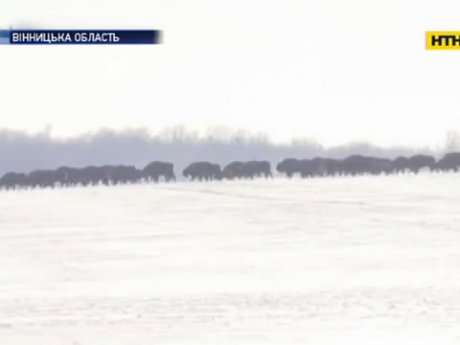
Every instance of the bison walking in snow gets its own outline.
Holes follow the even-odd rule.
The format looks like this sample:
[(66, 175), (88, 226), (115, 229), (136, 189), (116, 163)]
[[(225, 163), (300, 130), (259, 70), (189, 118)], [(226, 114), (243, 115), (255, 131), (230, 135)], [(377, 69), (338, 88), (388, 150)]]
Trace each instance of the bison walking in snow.
[(183, 170), (183, 176), (192, 180), (192, 181), (196, 179), (200, 181), (205, 180), (205, 181), (218, 180), (222, 179), (222, 173), (221, 169), (219, 165), (204, 161), (199, 161), (201, 162), (196, 162), (192, 163)]

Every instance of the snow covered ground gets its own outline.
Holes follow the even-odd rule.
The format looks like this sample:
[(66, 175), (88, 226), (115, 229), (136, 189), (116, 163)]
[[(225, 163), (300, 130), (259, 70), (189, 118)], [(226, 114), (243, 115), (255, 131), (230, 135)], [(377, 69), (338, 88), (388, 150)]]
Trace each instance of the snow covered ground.
[(231, 344), (460, 344), (460, 174), (423, 174), (419, 176), (406, 176), (245, 181), (241, 182), (189, 183), (7, 192), (0, 192), (0, 345), (12, 345)]

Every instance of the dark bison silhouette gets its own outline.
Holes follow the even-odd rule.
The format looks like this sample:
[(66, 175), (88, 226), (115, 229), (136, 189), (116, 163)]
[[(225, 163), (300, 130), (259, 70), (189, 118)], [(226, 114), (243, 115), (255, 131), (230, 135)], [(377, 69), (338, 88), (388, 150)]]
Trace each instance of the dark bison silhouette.
[(59, 167), (57, 170), (57, 175), (61, 185), (65, 187), (69, 187), (74, 186), (81, 184), (83, 184), (82, 179), (81, 169), (71, 167), (63, 166), (64, 167)]
[(236, 161), (230, 163), (224, 167), (222, 174), (224, 178), (232, 180), (236, 178), (243, 179), (251, 179), (259, 177), (264, 177), (266, 178), (273, 177), (271, 170), (271, 166), (270, 162), (266, 161), (252, 161), (244, 162)]
[(273, 176), (271, 170), (271, 166), (270, 162), (266, 161), (249, 161), (244, 164), (244, 171), (246, 176), (251, 179), (258, 177), (272, 178)]
[(320, 162), (320, 158), (316, 158), (311, 160), (309, 159), (303, 159), (298, 161), (296, 169), (298, 171), (293, 171), (293, 174), (297, 173), (303, 178), (307, 178), (314, 177), (319, 175), (319, 171), (323, 162)]
[(174, 165), (171, 163), (158, 161), (154, 161), (145, 166), (141, 173), (142, 178), (143, 178), (147, 181), (151, 181), (158, 182), (162, 178), (167, 182), (174, 180), (175, 182), (176, 178), (174, 171)]
[(359, 155), (353, 155), (344, 159), (341, 163), (341, 169), (343, 174), (348, 175), (354, 176), (359, 175), (369, 175), (390, 174), (392, 171), (392, 161), (388, 159)]
[(286, 174), (289, 178), (293, 177), (296, 174), (300, 174), (301, 172), (301, 160), (294, 158), (287, 158), (280, 162), (276, 165), (276, 170), (277, 172)]
[(435, 158), (431, 156), (425, 155), (413, 155), (415, 156), (411, 156), (408, 160), (409, 170), (414, 173), (419, 173), (420, 171), (421, 170), (425, 168), (431, 171), (435, 168), (436, 162)]
[(392, 161), (392, 172), (395, 173), (402, 173), (406, 172), (409, 168), (409, 159), (406, 157), (405, 157), (402, 156), (398, 157)]
[(26, 175), (26, 185), (33, 188), (40, 188), (55, 187), (60, 181), (59, 174), (57, 170), (35, 170)]
[(139, 182), (141, 177), (141, 172), (133, 166), (121, 165), (106, 165), (102, 166), (90, 166), (79, 169), (63, 167), (58, 169), (62, 169), (62, 174), (65, 175), (64, 184), (68, 186), (75, 185), (87, 186), (94, 185), (111, 185), (109, 184), (117, 185), (133, 183)]
[(244, 170), (245, 164), (246, 163), (239, 161), (235, 161), (226, 165), (223, 169), (222, 174), (224, 178), (231, 180), (241, 178), (246, 178)]
[(304, 163), (302, 165), (301, 177), (309, 177), (328, 176), (332, 176), (343, 173), (342, 164), (341, 160), (326, 158), (316, 157), (307, 163), (308, 160), (303, 160)]
[(433, 170), (436, 166), (436, 161), (434, 157), (426, 155), (416, 155), (409, 157), (399, 157), (395, 159), (392, 163), (392, 173), (401, 173), (406, 172), (419, 173), (421, 169), (427, 168), (425, 169)]
[(391, 174), (393, 171), (393, 164), (392, 160), (384, 158), (375, 158), (373, 163), (372, 174)]
[(435, 165), (435, 169), (442, 171), (451, 171), (458, 172), (460, 169), (460, 152), (451, 152), (453, 153), (448, 153), (443, 156)]
[(372, 157), (370, 157), (359, 155), (353, 155), (346, 158), (342, 161), (342, 170), (344, 174), (353, 176), (365, 174), (370, 174), (372, 170)]
[(89, 166), (78, 170), (77, 176), (77, 184), (82, 186), (99, 185), (99, 184), (106, 185), (110, 185), (110, 166)]
[(222, 179), (222, 173), (221, 169), (219, 165), (204, 161), (201, 161), (192, 163), (183, 170), (183, 176), (192, 180), (192, 181), (196, 179), (202, 181), (202, 180), (209, 181), (214, 180), (218, 180)]
[(140, 181), (141, 175), (141, 171), (138, 170), (133, 166), (117, 165), (119, 166), (106, 166), (107, 172), (107, 176), (109, 183), (116, 185), (123, 184), (132, 184)]
[(27, 177), (25, 173), (8, 172), (0, 178), (0, 187), (1, 189), (10, 190), (20, 188), (27, 186)]
[(316, 177), (325, 176), (339, 174), (341, 173), (341, 163), (339, 160), (326, 158), (317, 157), (313, 159), (300, 159), (290, 158), (286, 159), (281, 162), (276, 166), (276, 170), (281, 173), (285, 173), (289, 177), (299, 174), (301, 178)]

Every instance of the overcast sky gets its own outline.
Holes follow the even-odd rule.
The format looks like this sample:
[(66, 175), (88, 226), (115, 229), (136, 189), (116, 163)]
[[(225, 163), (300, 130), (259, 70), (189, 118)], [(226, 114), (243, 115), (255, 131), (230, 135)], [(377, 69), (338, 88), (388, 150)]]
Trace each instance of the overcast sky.
[(362, 139), (384, 146), (396, 145), (435, 146), (443, 143), (446, 129), (460, 129), (460, 51), (425, 51), (423, 33), (427, 30), (460, 30), (460, 1), (351, 0), (136, 0), (124, 1), (102, 0), (1, 0), (0, 23), (1, 27), (32, 28), (151, 28), (164, 30), (164, 44), (155, 46), (0, 46), (0, 127), (36, 132), (51, 124), (53, 136), (71, 136), (105, 127), (120, 129), (127, 127), (146, 127), (155, 132), (172, 125), (183, 124), (198, 130), (217, 125), (265, 131), (276, 141), (287, 141), (292, 137), (309, 136), (329, 146)]

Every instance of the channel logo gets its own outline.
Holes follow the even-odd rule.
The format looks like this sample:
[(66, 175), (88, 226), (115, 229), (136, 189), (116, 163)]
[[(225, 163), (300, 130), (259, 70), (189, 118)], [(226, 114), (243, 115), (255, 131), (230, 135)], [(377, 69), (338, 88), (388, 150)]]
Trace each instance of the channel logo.
[(460, 31), (426, 31), (426, 50), (460, 50)]

